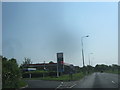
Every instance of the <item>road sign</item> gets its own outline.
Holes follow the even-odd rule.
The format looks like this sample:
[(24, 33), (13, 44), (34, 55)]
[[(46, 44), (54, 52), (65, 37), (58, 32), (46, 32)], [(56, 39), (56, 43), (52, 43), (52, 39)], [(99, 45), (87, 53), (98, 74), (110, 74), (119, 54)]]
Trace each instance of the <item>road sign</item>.
[(63, 72), (64, 70), (64, 64), (63, 57), (63, 53), (57, 53), (57, 58), (58, 70), (59, 72)]

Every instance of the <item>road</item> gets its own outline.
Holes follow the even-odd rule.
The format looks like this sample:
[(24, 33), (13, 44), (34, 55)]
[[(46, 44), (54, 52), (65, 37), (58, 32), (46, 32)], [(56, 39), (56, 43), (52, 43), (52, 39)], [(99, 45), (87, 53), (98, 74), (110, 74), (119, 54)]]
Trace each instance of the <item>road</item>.
[(55, 88), (61, 84), (61, 82), (57, 81), (51, 81), (37, 80), (26, 80), (26, 81), (28, 84), (28, 88)]
[(57, 89), (64, 88), (118, 88), (118, 76), (117, 74), (113, 74), (105, 73), (95, 72), (97, 73), (94, 73), (90, 75), (86, 76), (82, 79), (78, 81), (63, 82), (57, 81), (50, 81), (34, 80), (29, 80), (25, 81), (28, 83), (28, 88), (53, 88)]
[(73, 88), (118, 88), (118, 75), (116, 74), (100, 73), (99, 72), (97, 73), (93, 73), (93, 74), (86, 77), (78, 82), (77, 81), (77, 85)]

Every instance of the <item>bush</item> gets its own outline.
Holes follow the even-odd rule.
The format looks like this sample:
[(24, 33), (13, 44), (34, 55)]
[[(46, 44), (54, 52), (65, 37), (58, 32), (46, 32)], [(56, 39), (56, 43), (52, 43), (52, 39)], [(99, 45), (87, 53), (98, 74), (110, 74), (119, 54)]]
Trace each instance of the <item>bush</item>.
[(3, 57), (2, 58), (2, 87), (5, 88), (19, 88), (19, 83), (21, 75), (20, 72), (19, 68), (17, 64), (16, 59), (12, 59), (14, 58), (8, 60), (7, 58)]

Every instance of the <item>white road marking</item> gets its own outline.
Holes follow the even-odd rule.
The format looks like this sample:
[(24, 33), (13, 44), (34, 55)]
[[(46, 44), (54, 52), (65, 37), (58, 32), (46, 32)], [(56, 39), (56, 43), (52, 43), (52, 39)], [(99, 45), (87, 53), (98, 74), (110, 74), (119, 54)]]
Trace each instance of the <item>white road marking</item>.
[(60, 83), (63, 84), (63, 82)]
[[(61, 82), (61, 84), (54, 90), (58, 90), (57, 89), (62, 87), (63, 86), (67, 86), (67, 84), (63, 84), (63, 82)], [(71, 86), (65, 88), (71, 88), (75, 86), (76, 85), (78, 84), (74, 84)], [(69, 84), (68, 83), (68, 85), (69, 85)]]
[(115, 82), (113, 81), (111, 82), (115, 84)]
[(63, 85), (60, 84), (57, 88), (61, 87)]
[(68, 88), (71, 88), (75, 86), (77, 84), (75, 84), (70, 87)]
[(61, 87), (63, 83), (62, 81), (61, 83), (56, 89)]

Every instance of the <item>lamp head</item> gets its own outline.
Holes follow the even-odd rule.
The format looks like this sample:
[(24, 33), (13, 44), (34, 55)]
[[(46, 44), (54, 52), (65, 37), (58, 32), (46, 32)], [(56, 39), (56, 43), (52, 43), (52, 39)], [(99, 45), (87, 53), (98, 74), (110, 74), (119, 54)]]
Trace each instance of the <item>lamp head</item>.
[(85, 36), (88, 37), (89, 37), (89, 35)]

